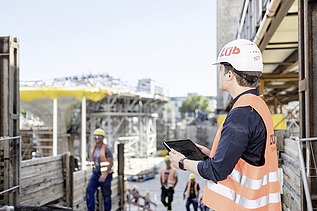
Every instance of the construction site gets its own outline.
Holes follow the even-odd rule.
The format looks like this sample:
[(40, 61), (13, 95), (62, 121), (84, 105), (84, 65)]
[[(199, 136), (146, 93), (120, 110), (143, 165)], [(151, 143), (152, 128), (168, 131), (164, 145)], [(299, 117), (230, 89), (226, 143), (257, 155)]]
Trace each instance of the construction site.
[[(213, 140), (229, 109), (232, 98), (218, 88), (216, 96), (205, 96), (214, 107), (211, 118), (207, 118), (202, 114), (176, 115), (184, 98), (171, 97), (163, 91), (164, 87), (157, 86), (150, 78), (141, 78), (134, 87), (106, 73), (94, 74), (87, 74), (59, 77), (49, 80), (20, 81), (20, 47), (19, 37), (11, 36), (0, 36), (0, 210), (87, 210), (86, 199), (86, 188), (92, 175), (93, 159), (90, 151), (95, 130), (99, 128), (105, 130), (107, 143), (113, 151), (113, 179), (111, 183), (111, 210), (167, 210), (160, 202), (160, 172), (164, 162), (164, 156), (168, 154), (161, 143), (181, 139), (190, 139), (199, 144), (211, 148)], [(268, 106), (273, 118), (274, 128), (274, 138), (277, 148), (279, 180), (281, 189), (280, 194), (282, 210), (289, 211), (317, 211), (317, 92), (313, 85), (317, 79), (317, 0), (218, 0), (216, 5), (217, 17), (217, 45), (214, 50), (218, 54), (224, 45), (233, 39), (245, 39), (254, 42), (262, 52), (263, 60), (263, 71), (257, 90)], [(189, 173), (178, 170), (179, 186), (175, 191), (173, 210), (186, 210), (182, 195)], [(98, 189), (96, 193), (96, 210), (104, 210), (102, 190)], [(141, 200), (132, 201), (133, 193), (132, 186), (139, 189), (138, 196)], [(198, 174), (201, 193), (206, 182)], [(145, 205), (147, 192), (151, 195), (150, 205)], [(217, 58), (209, 58), (211, 63)]]

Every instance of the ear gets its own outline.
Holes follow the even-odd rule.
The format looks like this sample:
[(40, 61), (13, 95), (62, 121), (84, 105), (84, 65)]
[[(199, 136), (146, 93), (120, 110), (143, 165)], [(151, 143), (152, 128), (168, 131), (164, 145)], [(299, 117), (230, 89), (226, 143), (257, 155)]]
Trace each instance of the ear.
[(226, 74), (228, 75), (228, 79), (231, 80), (233, 79), (233, 75), (234, 76), (232, 71), (231, 70)]

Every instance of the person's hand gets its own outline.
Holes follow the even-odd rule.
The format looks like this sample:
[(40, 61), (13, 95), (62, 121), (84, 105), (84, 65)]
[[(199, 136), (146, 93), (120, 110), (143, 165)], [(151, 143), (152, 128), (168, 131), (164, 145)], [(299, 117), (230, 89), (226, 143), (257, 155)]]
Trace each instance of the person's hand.
[(173, 149), (171, 149), (171, 151), (169, 153), (170, 159), (173, 167), (180, 169), (179, 168), (179, 164), (178, 164), (181, 159), (184, 158), (185, 158), (185, 156), (177, 151)]
[(98, 181), (100, 182), (104, 182), (108, 174), (102, 174), (99, 179)]
[(187, 195), (183, 194), (183, 200), (185, 200), (186, 196)]
[(199, 144), (196, 144), (196, 145), (203, 153), (204, 154), (208, 156), (210, 156), (210, 154), (211, 150), (206, 147)]

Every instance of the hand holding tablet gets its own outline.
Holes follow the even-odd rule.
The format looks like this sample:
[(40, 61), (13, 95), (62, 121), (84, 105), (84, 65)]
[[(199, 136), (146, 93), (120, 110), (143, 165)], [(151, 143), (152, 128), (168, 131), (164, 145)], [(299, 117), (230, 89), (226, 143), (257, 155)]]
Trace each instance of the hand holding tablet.
[(179, 140), (163, 142), (164, 147), (165, 147), (170, 153), (171, 149), (175, 149), (177, 151), (181, 153), (186, 157), (191, 160), (204, 160), (208, 158), (208, 156), (202, 153), (202, 151), (189, 139), (182, 139), (184, 140)]

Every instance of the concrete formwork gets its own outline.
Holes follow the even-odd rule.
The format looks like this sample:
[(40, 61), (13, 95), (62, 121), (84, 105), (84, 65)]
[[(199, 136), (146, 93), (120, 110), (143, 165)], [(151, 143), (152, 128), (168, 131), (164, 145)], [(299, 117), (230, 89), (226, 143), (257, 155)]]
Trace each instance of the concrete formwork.
[(17, 204), (19, 200), (18, 194), (19, 186), (19, 177), (20, 155), (19, 121), (19, 45), (17, 39), (12, 37), (6, 36), (8, 37), (0, 37), (0, 111), (0, 163), (1, 167), (0, 172), (0, 204)]
[[(240, 19), (241, 13), (243, 6), (244, 0), (218, 0), (217, 3), (217, 55), (223, 46), (228, 42), (235, 39), (238, 29), (238, 24)], [(219, 110), (224, 109), (229, 98), (229, 94), (222, 92), (218, 89), (217, 90), (217, 109)], [(218, 80), (217, 83), (217, 87), (219, 87), (218, 84)]]

